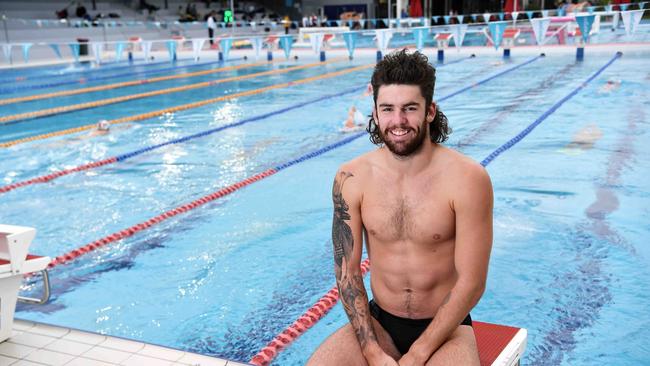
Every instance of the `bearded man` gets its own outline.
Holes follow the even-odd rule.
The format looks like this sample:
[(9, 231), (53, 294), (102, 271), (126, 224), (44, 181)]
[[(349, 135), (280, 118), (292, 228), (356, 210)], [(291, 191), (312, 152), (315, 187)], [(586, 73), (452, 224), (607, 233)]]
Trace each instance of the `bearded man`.
[[(389, 55), (376, 65), (371, 81), (374, 99), (374, 109), (367, 128), (371, 140), (378, 148), (341, 165), (335, 176), (333, 190), (334, 215), (332, 230), (335, 274), (341, 300), (350, 322), (330, 336), (313, 354), (307, 365), (332, 365), (479, 365), (479, 357), (469, 312), (478, 302), (484, 291), (492, 242), (493, 193), (489, 176), (483, 167), (467, 157), (442, 145), (450, 132), (446, 118), (433, 101), (435, 70), (422, 53), (403, 50)], [(370, 283), (373, 299), (369, 303), (360, 268), (364, 236), (371, 265)]]

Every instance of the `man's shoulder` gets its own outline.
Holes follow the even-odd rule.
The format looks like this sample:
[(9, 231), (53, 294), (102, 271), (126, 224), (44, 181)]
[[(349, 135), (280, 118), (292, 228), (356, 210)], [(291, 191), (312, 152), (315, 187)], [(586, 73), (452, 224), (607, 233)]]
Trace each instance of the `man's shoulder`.
[(364, 176), (369, 173), (373, 164), (373, 152), (369, 152), (359, 156), (351, 160), (347, 161), (343, 163), (339, 166), (339, 172), (343, 171), (360, 176)]
[(453, 149), (447, 147), (441, 146), (441, 149), (444, 160), (445, 171), (461, 180), (468, 179), (476, 179), (482, 177), (488, 177), (487, 171), (485, 169), (482, 165), (471, 158)]

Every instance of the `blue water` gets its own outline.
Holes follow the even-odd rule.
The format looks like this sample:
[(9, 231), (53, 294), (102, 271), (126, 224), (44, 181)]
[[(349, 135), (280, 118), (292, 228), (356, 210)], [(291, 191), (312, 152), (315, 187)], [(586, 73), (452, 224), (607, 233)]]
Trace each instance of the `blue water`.
[[(650, 238), (650, 190), (646, 182), (649, 175), (650, 81), (646, 55), (624, 55), (542, 122), (535, 130), (488, 165), (495, 192), (495, 238), (486, 293), (471, 315), (476, 319), (527, 328), (528, 344), (523, 365), (640, 365), (649, 361), (650, 253), (646, 244)], [(150, 342), (245, 362), (334, 285), (331, 248), (331, 181), (339, 164), (374, 148), (365, 136), (289, 168), (263, 180), (51, 271), (52, 301), (41, 307), (19, 306), (18, 317)], [(324, 100), (180, 144), (170, 145), (119, 163), (0, 194), (0, 222), (38, 228), (32, 251), (54, 257), (159, 214), (265, 170), (293, 160), (347, 137), (338, 131), (352, 102), (368, 114), (371, 101), (358, 98), (370, 76), (371, 68), (338, 77), (279, 89), (114, 127), (109, 135), (91, 138), (86, 132), (0, 149), (0, 181), (3, 185), (135, 150), (227, 124), (356, 87), (360, 91)], [(480, 161), (528, 126), (607, 63), (615, 53), (590, 56), (580, 64), (569, 56), (546, 56), (439, 103), (454, 130), (447, 144)], [(167, 107), (322, 74), (372, 62), (362, 58), (302, 70), (0, 126), (0, 142)], [(518, 55), (508, 62), (489, 57), (470, 58), (438, 68), (437, 99), (532, 59)], [(347, 321), (339, 304), (327, 316), (277, 357), (276, 365), (302, 365), (322, 340)], [(207, 80), (199, 77), (2, 107), (2, 115), (82, 102)], [(208, 80), (294, 65), (294, 61), (211, 75)], [(592, 145), (571, 146), (576, 134), (595, 127), (599, 133)], [(607, 80), (620, 80), (620, 86), (609, 92), (602, 91)]]

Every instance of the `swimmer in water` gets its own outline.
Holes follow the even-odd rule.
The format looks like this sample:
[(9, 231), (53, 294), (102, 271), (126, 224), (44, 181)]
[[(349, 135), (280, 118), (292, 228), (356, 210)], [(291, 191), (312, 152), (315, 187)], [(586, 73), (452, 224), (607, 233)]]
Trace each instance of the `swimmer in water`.
[(599, 94), (607, 94), (611, 93), (616, 90), (621, 86), (621, 80), (615, 80), (609, 79), (598, 91)]
[(344, 124), (340, 131), (343, 132), (353, 132), (358, 131), (363, 129), (367, 121), (367, 119), (355, 106), (351, 106), (348, 112), (348, 116), (344, 123)]
[(578, 155), (594, 147), (594, 145), (603, 135), (602, 131), (594, 124), (589, 124), (583, 128), (578, 131), (574, 136), (572, 141), (567, 145), (563, 148), (558, 151), (568, 155)]
[(89, 137), (99, 136), (106, 135), (110, 132), (110, 123), (106, 120), (102, 120), (96, 124), (96, 129), (90, 132), (88, 136)]

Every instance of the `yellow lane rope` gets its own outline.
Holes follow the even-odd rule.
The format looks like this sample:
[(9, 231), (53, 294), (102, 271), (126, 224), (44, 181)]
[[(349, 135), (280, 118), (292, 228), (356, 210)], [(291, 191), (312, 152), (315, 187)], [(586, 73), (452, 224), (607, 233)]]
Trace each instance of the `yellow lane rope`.
[(25, 119), (48, 116), (56, 114), (84, 109), (95, 108), (101, 106), (148, 97), (196, 89), (216, 85), (222, 83), (242, 80), (275, 74), (286, 73), (291, 71), (313, 67), (331, 63), (343, 61), (344, 57), (327, 61), (308, 64), (250, 74), (203, 82), (182, 86), (123, 96), (72, 105), (64, 106), (0, 117), (0, 125)]
[[(274, 85), (262, 88), (237, 93), (209, 99), (155, 111), (108, 121), (111, 124), (116, 124), (142, 120), (151, 118), (166, 114), (199, 107), (213, 103), (241, 97), (259, 94), (267, 91), (334, 77), (369, 68), (374, 67), (374, 63), (350, 68), (334, 72), (321, 75)], [(90, 130), (97, 128), (95, 123), (78, 127), (21, 139), (0, 143), (0, 148), (5, 148), (24, 143), (34, 141)]]
[(38, 100), (57, 97), (66, 96), (113, 89), (131, 86), (151, 83), (182, 78), (186, 78), (211, 74), (214, 73), (229, 71), (268, 64), (274, 61), (266, 61), (248, 64), (225, 67), (201, 71), (165, 76), (158, 77), (147, 79), (116, 83), (105, 85), (55, 92), (19, 97), (3, 99), (0, 99), (0, 105), (5, 105), (22, 102)]

